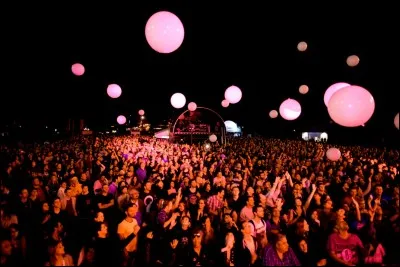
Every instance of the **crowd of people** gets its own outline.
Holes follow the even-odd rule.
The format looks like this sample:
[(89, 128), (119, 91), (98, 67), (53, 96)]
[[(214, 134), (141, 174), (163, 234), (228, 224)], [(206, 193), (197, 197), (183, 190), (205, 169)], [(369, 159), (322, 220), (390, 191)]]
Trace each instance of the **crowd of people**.
[(349, 147), (337, 146), (342, 152), (342, 158), (334, 163), (324, 156), (329, 144), (323, 143), (257, 138), (233, 138), (225, 145), (177, 144), (151, 138), (121, 137), (102, 137), (83, 137), (51, 143), (19, 146), (1, 146), (1, 201), (0, 266), (106, 266), (285, 266), (340, 266), (400, 264), (397, 242), (400, 238), (399, 188), (399, 151), (382, 148)]

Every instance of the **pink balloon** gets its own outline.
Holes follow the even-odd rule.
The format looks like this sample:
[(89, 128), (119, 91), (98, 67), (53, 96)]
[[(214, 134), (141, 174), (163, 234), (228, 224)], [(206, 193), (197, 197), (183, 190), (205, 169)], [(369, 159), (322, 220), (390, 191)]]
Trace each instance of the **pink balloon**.
[(186, 100), (185, 96), (181, 93), (176, 93), (174, 94), (173, 94), (170, 100), (171, 104), (174, 108), (179, 109), (185, 106), (186, 102)]
[(120, 86), (116, 84), (110, 84), (107, 88), (107, 93), (109, 97), (113, 98), (117, 98), (121, 96), (122, 92), (122, 90)]
[(269, 113), (270, 118), (274, 119), (278, 117), (279, 113), (278, 115), (278, 111), (274, 110), (271, 110)]
[(399, 129), (399, 113), (397, 113), (394, 119), (394, 124), (397, 129)]
[(197, 104), (193, 102), (190, 102), (188, 105), (188, 110), (191, 111), (195, 111), (197, 108)]
[(73, 74), (77, 76), (81, 76), (83, 75), (85, 71), (85, 67), (81, 64), (80, 63), (76, 63), (72, 65), (71, 69)]
[(299, 88), (299, 92), (302, 94), (307, 94), (309, 91), (309, 87), (306, 85), (301, 85)]
[(299, 42), (297, 46), (297, 49), (301, 52), (302, 52), (306, 51), (308, 46), (306, 42), (304, 41), (300, 42)]
[(118, 124), (122, 125), (126, 123), (126, 117), (122, 115), (121, 115), (117, 117), (117, 120)]
[(344, 88), (343, 88), (333, 94), (328, 104), (328, 112), (332, 120), (338, 124), (347, 127), (355, 127), (364, 125), (372, 116), (374, 112), (375, 106), (374, 98), (373, 97), (368, 90), (358, 86), (349, 86)]
[(327, 107), (328, 107), (328, 104), (331, 97), (335, 92), (345, 87), (350, 86), (350, 84), (341, 82), (331, 85), (325, 92), (324, 97), (324, 102)]
[(233, 86), (228, 87), (225, 92), (225, 98), (230, 104), (234, 104), (238, 103), (241, 99), (242, 97), (242, 93), (240, 89), (236, 86), (231, 85)]
[(332, 161), (336, 161), (340, 159), (341, 155), (341, 153), (339, 149), (335, 148), (331, 148), (327, 150), (326, 155), (328, 159)]
[(229, 105), (229, 101), (225, 99), (225, 101), (224, 99), (221, 103), (222, 107), (227, 108)]
[(211, 142), (216, 142), (218, 138), (217, 137), (215, 134), (213, 134), (209, 136), (210, 143)]
[(280, 104), (279, 112), (282, 117), (286, 120), (294, 120), (298, 118), (300, 116), (301, 112), (301, 106), (299, 102), (293, 99), (290, 99), (290, 98), (282, 102), (281, 106)]
[(143, 116), (145, 114), (144, 110), (139, 110), (138, 114), (141, 116)]
[(181, 45), (184, 39), (184, 28), (182, 23), (178, 17), (174, 14), (170, 12), (166, 11), (161, 11), (152, 15), (147, 22), (145, 29), (145, 33), (146, 39), (149, 44), (151, 48), (160, 53), (170, 53), (178, 49)]
[(352, 55), (348, 57), (346, 61), (347, 65), (351, 67), (354, 67), (358, 65), (360, 61), (359, 57), (356, 55)]

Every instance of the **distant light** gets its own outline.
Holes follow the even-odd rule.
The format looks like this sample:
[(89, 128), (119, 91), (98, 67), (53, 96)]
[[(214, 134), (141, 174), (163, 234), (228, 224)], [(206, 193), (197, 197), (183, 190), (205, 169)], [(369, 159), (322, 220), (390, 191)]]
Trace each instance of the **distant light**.
[(55, 129), (55, 132), (57, 132), (57, 129)]
[(46, 130), (48, 127), (49, 126), (45, 126)]
[(143, 116), (141, 116), (142, 121), (144, 119), (146, 118)]

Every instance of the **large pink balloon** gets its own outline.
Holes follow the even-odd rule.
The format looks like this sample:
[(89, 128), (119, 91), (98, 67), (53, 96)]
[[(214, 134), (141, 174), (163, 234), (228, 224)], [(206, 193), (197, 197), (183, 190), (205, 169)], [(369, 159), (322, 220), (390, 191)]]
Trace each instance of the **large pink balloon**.
[(107, 93), (109, 97), (113, 98), (117, 98), (121, 96), (122, 92), (122, 90), (120, 86), (116, 84), (112, 84), (108, 85), (107, 89)]
[(191, 111), (195, 111), (197, 108), (197, 104), (193, 102), (190, 102), (188, 105), (188, 110)]
[(186, 100), (185, 96), (181, 93), (176, 93), (174, 94), (173, 94), (170, 100), (172, 106), (175, 108), (179, 109), (185, 106), (186, 102)]
[(399, 113), (397, 113), (394, 120), (394, 124), (397, 129), (399, 129)]
[(184, 39), (184, 28), (182, 23), (178, 17), (174, 14), (170, 12), (166, 11), (161, 11), (152, 15), (147, 22), (145, 29), (145, 33), (146, 39), (149, 44), (151, 48), (160, 53), (170, 53), (178, 49), (181, 45)]
[(72, 65), (71, 69), (73, 74), (77, 76), (81, 76), (83, 75), (85, 71), (85, 67), (81, 64), (80, 63), (76, 63)]
[(324, 97), (324, 102), (327, 107), (328, 107), (328, 104), (331, 97), (335, 92), (345, 87), (350, 86), (350, 84), (341, 82), (331, 85), (325, 92)]
[(225, 98), (230, 104), (234, 104), (238, 103), (241, 99), (242, 97), (242, 93), (240, 89), (236, 86), (231, 85), (233, 86), (228, 87), (225, 92)]
[(225, 99), (225, 101), (224, 99), (221, 103), (222, 107), (227, 108), (229, 105), (229, 101)]
[(369, 91), (359, 86), (349, 86), (344, 88), (343, 88), (333, 94), (328, 104), (328, 111), (331, 118), (334, 121), (338, 124), (347, 127), (352, 127), (363, 126), (372, 116), (374, 112), (375, 106), (374, 98)]
[(331, 148), (327, 150), (326, 155), (328, 159), (332, 161), (336, 161), (340, 159), (341, 155), (341, 153), (339, 149), (335, 148)]
[(126, 123), (126, 117), (122, 115), (121, 115), (117, 117), (117, 120), (118, 124), (122, 125)]
[(142, 116), (145, 114), (144, 110), (139, 110), (138, 113), (141, 117)]
[(282, 117), (286, 120), (294, 120), (298, 118), (300, 116), (301, 112), (301, 106), (299, 102), (293, 99), (290, 99), (290, 98), (282, 102), (281, 106), (280, 104), (279, 112)]

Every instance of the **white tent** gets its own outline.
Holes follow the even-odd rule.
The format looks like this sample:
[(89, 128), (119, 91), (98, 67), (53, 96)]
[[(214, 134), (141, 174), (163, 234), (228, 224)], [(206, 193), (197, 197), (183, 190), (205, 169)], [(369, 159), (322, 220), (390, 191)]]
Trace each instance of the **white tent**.
[(161, 130), (155, 133), (155, 138), (164, 139), (169, 139), (170, 131), (170, 129), (168, 128)]

